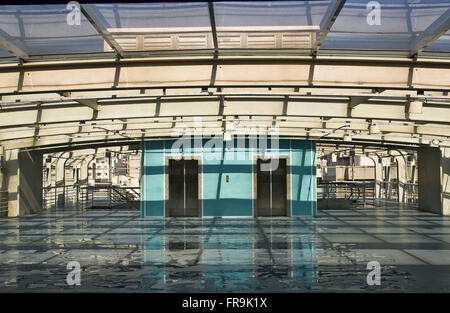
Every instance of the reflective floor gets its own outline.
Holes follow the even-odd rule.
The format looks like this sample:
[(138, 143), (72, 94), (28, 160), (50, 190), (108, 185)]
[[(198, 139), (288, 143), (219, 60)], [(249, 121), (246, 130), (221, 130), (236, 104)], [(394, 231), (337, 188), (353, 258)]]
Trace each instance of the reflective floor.
[[(392, 208), (325, 210), (316, 218), (263, 218), (259, 219), (215, 218), (142, 219), (137, 211), (90, 210), (86, 211), (69, 210), (15, 218), (0, 218), (0, 292), (46, 291), (125, 291), (142, 292), (175, 291), (179, 292), (226, 291), (260, 292), (377, 291), (450, 292), (450, 218), (411, 209)], [(67, 263), (76, 260), (81, 266), (81, 286), (68, 286), (66, 279), (69, 271)], [(381, 285), (367, 285), (367, 277), (371, 270), (366, 267), (371, 260), (381, 264)]]

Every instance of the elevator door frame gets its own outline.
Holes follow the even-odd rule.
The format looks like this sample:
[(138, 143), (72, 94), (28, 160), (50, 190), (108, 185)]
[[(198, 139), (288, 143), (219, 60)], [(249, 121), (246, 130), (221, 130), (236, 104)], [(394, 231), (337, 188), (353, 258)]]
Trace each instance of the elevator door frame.
[[(286, 192), (287, 196), (286, 203), (286, 217), (292, 217), (291, 204), (291, 163), (291, 159), (290, 154), (268, 154), (263, 156), (266, 158), (271, 158), (286, 159)], [(252, 181), (253, 186), (252, 187), (253, 191), (252, 204), (252, 217), (259, 217), (256, 215), (257, 207), (257, 194), (258, 196), (257, 189), (258, 191), (257, 174), (258, 171), (257, 166), (257, 159), (264, 159), (262, 154), (253, 154), (252, 164), (253, 168)], [(278, 215), (274, 217), (279, 217)]]
[[(189, 160), (196, 160), (198, 163), (198, 207), (199, 215), (195, 217), (203, 217), (203, 208), (202, 203), (203, 205), (202, 176), (202, 159), (200, 155), (183, 155), (182, 159)], [(169, 202), (169, 159), (177, 159), (172, 156), (165, 156), (164, 163), (164, 195), (165, 193), (164, 200), (164, 217), (170, 217), (169, 206), (168, 208)]]

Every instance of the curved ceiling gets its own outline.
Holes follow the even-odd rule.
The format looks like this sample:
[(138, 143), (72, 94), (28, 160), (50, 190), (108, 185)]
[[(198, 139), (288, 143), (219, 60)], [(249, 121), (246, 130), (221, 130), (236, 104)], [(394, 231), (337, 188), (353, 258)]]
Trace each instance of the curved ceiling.
[(274, 2), (112, 4), (80, 5), (80, 28), (67, 24), (68, 7), (55, 5), (41, 6), (0, 6), (0, 47), (5, 49), (0, 56), (0, 145), (8, 149), (82, 145), (86, 143), (136, 141), (146, 138), (157, 138), (180, 134), (180, 129), (190, 130), (192, 134), (222, 134), (232, 122), (234, 133), (250, 134), (257, 126), (265, 132), (282, 136), (307, 138), (321, 141), (334, 140), (383, 144), (450, 146), (450, 67), (448, 30), (450, 26), (450, 5), (445, 1), (380, 1), (383, 12), (381, 24), (368, 25), (366, 1), (332, 1), (292, 2), (278, 1)]

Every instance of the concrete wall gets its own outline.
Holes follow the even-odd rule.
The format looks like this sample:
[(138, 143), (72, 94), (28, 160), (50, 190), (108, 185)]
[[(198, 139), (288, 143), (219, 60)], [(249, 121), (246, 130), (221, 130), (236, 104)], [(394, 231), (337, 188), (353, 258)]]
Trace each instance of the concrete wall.
[(5, 188), (8, 193), (8, 216), (12, 217), (30, 214), (42, 212), (42, 163), (43, 165), (42, 153), (38, 152), (19, 152), (19, 150), (7, 150), (4, 155), (5, 159), (4, 165), (5, 165)]
[(420, 210), (432, 212), (443, 215), (450, 215), (450, 148), (420, 147), (418, 153), (418, 166), (419, 198), (419, 208)]
[[(176, 152), (188, 156), (194, 156), (199, 159), (201, 167), (201, 179), (200, 197), (203, 216), (253, 216), (255, 199), (254, 168), (257, 156), (262, 154), (262, 148), (259, 143), (252, 145), (249, 140), (242, 140), (240, 147), (237, 140), (233, 140), (234, 148), (227, 145), (220, 136), (213, 140), (194, 141), (187, 138), (186, 145), (179, 146), (174, 140), (156, 141), (147, 141), (142, 143), (142, 200), (141, 207), (143, 216), (164, 216), (167, 197), (167, 180), (166, 167), (167, 159)], [(294, 216), (304, 215), (309, 216), (315, 216), (316, 210), (315, 143), (311, 141), (293, 140), (280, 140), (278, 147), (271, 147), (271, 141), (268, 140), (267, 154), (288, 158), (288, 180), (287, 184), (288, 192), (288, 210)]]

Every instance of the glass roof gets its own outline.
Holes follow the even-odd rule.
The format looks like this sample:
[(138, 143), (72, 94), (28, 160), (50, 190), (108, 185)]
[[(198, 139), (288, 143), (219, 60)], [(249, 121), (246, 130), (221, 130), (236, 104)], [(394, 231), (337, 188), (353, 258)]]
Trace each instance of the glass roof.
[(183, 2), (176, 3), (143, 3), (135, 4), (131, 3), (121, 4), (117, 3), (111, 4), (92, 4), (104, 22), (106, 27), (111, 28), (159, 28), (182, 27), (210, 27), (208, 7), (208, 3), (194, 2), (195, 3)]
[[(340, 8), (338, 0), (318, 0), (314, 1), (248, 1), (216, 2), (211, 6), (206, 2), (115, 3), (89, 4), (89, 10), (78, 10), (80, 25), (68, 23), (68, 16), (74, 13), (73, 9), (63, 5), (16, 5), (0, 6), (0, 57), (8, 57), (21, 55), (34, 56), (58, 54), (97, 53), (115, 50), (134, 51), (209, 49), (266, 49), (310, 51), (317, 49), (338, 50), (342, 49), (349, 50), (403, 51), (407, 53), (413, 51), (450, 52), (450, 4), (448, 0), (378, 0), (380, 7), (368, 6), (368, 0), (348, 0)], [(111, 44), (111, 37), (117, 46)]]
[(217, 27), (226, 26), (306, 26), (319, 25), (331, 2), (331, 0), (325, 1), (271, 1), (219, 2), (214, 4), (215, 19)]
[(448, 31), (440, 37), (426, 48), (425, 51), (450, 51), (450, 31)]
[(99, 52), (103, 52), (103, 40), (102, 38), (84, 16), (80, 15), (80, 25), (69, 25), (67, 21), (67, 17), (71, 10), (67, 9), (65, 5), (21, 5), (19, 6), (0, 6), (0, 34), (4, 34), (10, 42), (29, 55), (60, 54), (76, 53)]
[(12, 53), (11, 55), (8, 51), (1, 49), (0, 50), (0, 57), (12, 57)]
[[(408, 0), (378, 0), (379, 5), (379, 11), (377, 7), (368, 7), (368, 1), (364, 0), (347, 0), (343, 8), (339, 14), (334, 24), (323, 43), (322, 48), (329, 49), (377, 50), (410, 50), (412, 44), (415, 38), (427, 33), (430, 26), (444, 14), (446, 14), (450, 17), (446, 12), (450, 7), (448, 0), (424, 0), (420, 1)], [(376, 12), (379, 12), (379, 16), (379, 20), (376, 19)]]

